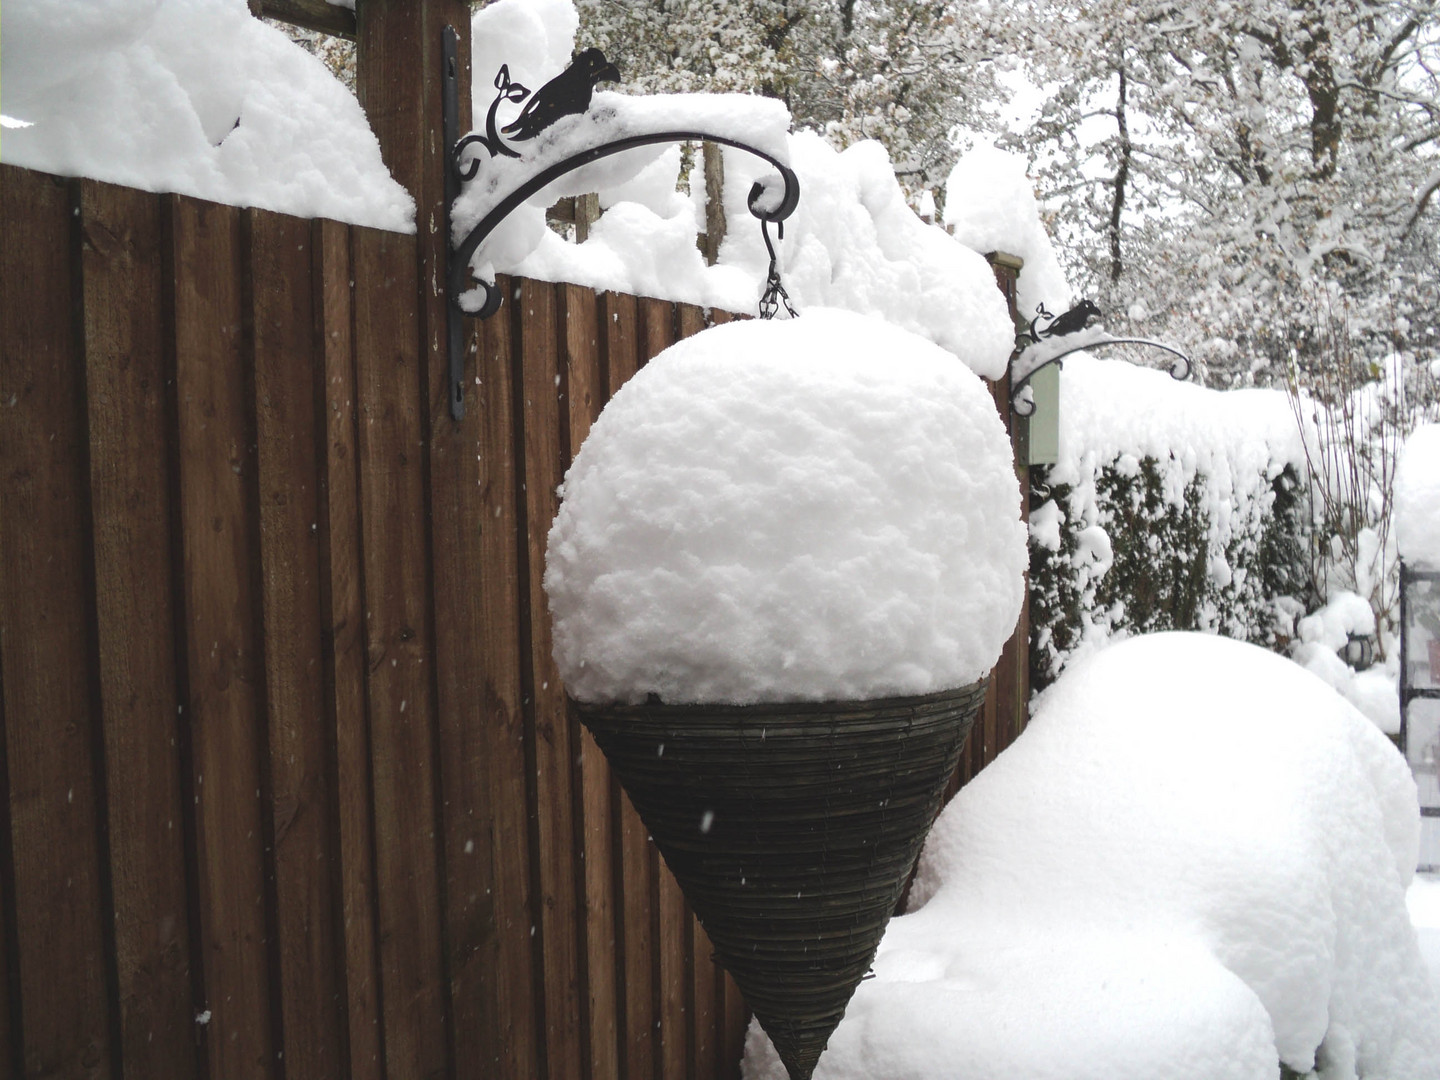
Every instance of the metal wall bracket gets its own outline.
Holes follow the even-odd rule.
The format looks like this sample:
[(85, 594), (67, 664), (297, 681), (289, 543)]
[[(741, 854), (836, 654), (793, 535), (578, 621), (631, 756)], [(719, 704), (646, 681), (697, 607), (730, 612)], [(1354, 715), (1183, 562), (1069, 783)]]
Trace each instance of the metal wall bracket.
[[(1087, 327), (1087, 323), (1101, 313), (1089, 300), (1082, 300), (1074, 309), (1059, 316), (1051, 315), (1041, 303), (1036, 316), (1017, 336), (1018, 354), (1010, 365), (1010, 403), (1013, 414), (1024, 417), (1034, 414), (1035, 404), (1024, 392), (1035, 375), (1050, 365), (1060, 365), (1063, 358), (1076, 352), (1120, 344), (1137, 344), (1156, 348), (1172, 354), (1177, 358), (1170, 368), (1171, 377), (1182, 381), (1188, 379), (1194, 370), (1189, 357), (1173, 345), (1147, 338), (1111, 336), (1100, 327)], [(1042, 319), (1048, 321), (1044, 327), (1039, 325)]]
[(461, 155), (476, 146), (485, 148), (491, 158), (523, 156), (507, 146), (497, 126), (496, 111), (502, 102), (517, 104), (531, 95), (526, 88), (510, 80), (507, 68), (502, 67), (494, 83), (499, 92), (488, 112), (485, 134), (459, 135), (459, 115), (456, 35), (453, 27), (444, 28), (445, 69), (444, 136), (447, 149), (445, 230), (449, 243), (445, 274), (447, 294), (447, 343), (451, 417), (463, 418), (464, 317), (487, 318), (498, 312), (502, 298), (494, 283), (476, 279), (474, 283), (484, 294), (478, 304), (462, 305), (462, 298), (471, 291), (470, 262), (488, 236), (519, 206), (555, 180), (588, 164), (642, 146), (705, 140), (743, 150), (764, 160), (777, 171), (784, 187), (778, 199), (765, 197), (769, 187), (759, 180), (753, 185), (746, 201), (751, 213), (762, 222), (781, 222), (791, 215), (799, 202), (799, 181), (794, 171), (773, 156), (734, 138), (701, 130), (669, 130), (621, 137), (557, 161), (524, 178), (493, 205), (459, 243), (455, 243), (452, 228), (453, 207), (464, 182), (474, 179), (483, 165), (480, 158), (462, 164)]

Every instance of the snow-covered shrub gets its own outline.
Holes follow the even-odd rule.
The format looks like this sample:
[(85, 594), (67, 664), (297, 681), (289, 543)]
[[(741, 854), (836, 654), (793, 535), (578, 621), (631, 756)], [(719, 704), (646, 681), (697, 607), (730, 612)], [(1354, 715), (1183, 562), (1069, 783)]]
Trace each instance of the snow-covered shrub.
[(1031, 568), (1032, 686), (1048, 686), (1071, 658), (1118, 637), (1169, 629), (1205, 630), (1265, 645), (1279, 645), (1293, 633), (1293, 617), (1306, 611), (1306, 520), (1299, 443), (1284, 395), (1278, 391), (1217, 391), (1175, 382), (1161, 373), (1079, 355), (1069, 358), (1061, 378), (1060, 459), (1056, 465), (1032, 469)]
[[(1338, 694), (1290, 661), (1259, 648), (1207, 634), (1158, 634), (1125, 641), (1073, 665), (1040, 699), (1028, 729), (942, 811), (922, 853), (908, 914), (892, 920), (876, 957), (873, 978), (861, 983), (815, 1072), (815, 1080), (982, 1078), (986, 1080), (1274, 1080), (1281, 1066), (1319, 1080), (1431, 1080), (1440, 1075), (1438, 1008), (1405, 908), (1420, 835), (1414, 781), (1395, 747)], [(749, 1080), (784, 1080), (761, 1032), (752, 1028), (744, 1071)]]
[(1300, 479), (1291, 466), (1272, 479), (1259, 474), (1239, 510), (1217, 511), (1210, 475), (1185, 469), (1180, 457), (1123, 457), (1099, 466), (1083, 486), (1048, 482), (1052, 472), (1043, 466), (1032, 471), (1032, 498), (1041, 502), (1037, 531), (1032, 510), (1031, 586), (1032, 684), (1038, 690), (1049, 684), (1076, 650), (1119, 636), (1177, 629), (1205, 630), (1272, 647), (1288, 639), (1289, 615), (1300, 609), (1304, 592), (1304, 523), (1300, 511)]
[(852, 313), (816, 308), (791, 321), (747, 321), (718, 326), (676, 344), (652, 360), (610, 400), (568, 471), (547, 552), (545, 583), (554, 624), (554, 653), (568, 691), (582, 702), (640, 701), (653, 692), (669, 703), (858, 699), (933, 692), (969, 684), (989, 672), (1014, 626), (1022, 602), (1025, 537), (1008, 439), (984, 383), (947, 351), (889, 323)]

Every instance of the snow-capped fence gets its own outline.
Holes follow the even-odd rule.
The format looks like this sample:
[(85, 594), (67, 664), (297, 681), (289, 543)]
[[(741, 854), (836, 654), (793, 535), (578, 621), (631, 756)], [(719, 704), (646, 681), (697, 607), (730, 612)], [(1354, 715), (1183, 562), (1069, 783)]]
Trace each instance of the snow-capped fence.
[[(733, 1076), (744, 1034), (744, 1006), (589, 736), (571, 719), (554, 665), (540, 570), (560, 477), (607, 397), (650, 356), (706, 324), (702, 308), (523, 279), (502, 279), (508, 309), (478, 327), (470, 416), (449, 420), (443, 350), (427, 349), (416, 236), (220, 205), (0, 166), (0, 462), (0, 748), (0, 1059), (20, 1074), (280, 1076), (418, 1076), (552, 1077)], [(990, 761), (1024, 725), (1028, 626), (1021, 616), (952, 787)]]

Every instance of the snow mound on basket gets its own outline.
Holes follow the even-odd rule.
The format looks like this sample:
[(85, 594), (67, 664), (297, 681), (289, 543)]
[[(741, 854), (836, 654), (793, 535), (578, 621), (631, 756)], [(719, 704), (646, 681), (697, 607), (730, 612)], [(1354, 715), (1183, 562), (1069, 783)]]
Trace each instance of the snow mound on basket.
[[(1326, 1079), (1440, 1076), (1440, 1033), (1434, 1022), (1436, 1006), (1405, 906), (1419, 839), (1415, 786), (1393, 745), (1338, 694), (1295, 664), (1260, 648), (1208, 635), (1171, 633), (1131, 639), (1076, 663), (1042, 697), (1028, 730), (942, 811), (921, 857), (909, 914), (892, 920), (875, 961), (876, 978), (861, 984), (816, 1071), (814, 1079), (984, 1077), (988, 1080), (1274, 1080), (1279, 1062)], [(762, 1035), (752, 1028), (745, 1075), (752, 1080), (783, 1078)]]
[(737, 322), (710, 329), (664, 350), (619, 391), (600, 416), (562, 485), (562, 505), (550, 534), (545, 582), (554, 624), (554, 653), (567, 689), (583, 702), (638, 701), (653, 693), (671, 703), (857, 699), (926, 693), (968, 684), (988, 673), (1018, 618), (1027, 553), (1009, 442), (986, 386), (954, 354), (879, 319), (817, 308), (794, 320)]

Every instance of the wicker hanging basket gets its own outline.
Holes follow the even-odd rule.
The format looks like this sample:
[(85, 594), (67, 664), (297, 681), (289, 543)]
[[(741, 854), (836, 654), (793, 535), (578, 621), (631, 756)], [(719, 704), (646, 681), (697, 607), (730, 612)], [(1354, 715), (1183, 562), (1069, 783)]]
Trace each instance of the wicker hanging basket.
[(730, 972), (794, 1080), (807, 1080), (870, 963), (928, 832), (987, 687), (985, 681), (926, 696), (865, 701), (728, 706), (647, 704), (573, 707), (611, 763), (714, 945), (717, 960)]

